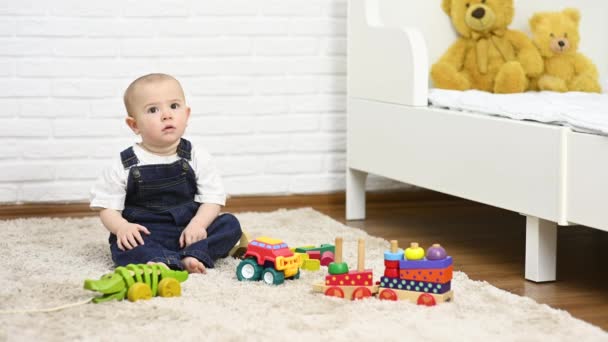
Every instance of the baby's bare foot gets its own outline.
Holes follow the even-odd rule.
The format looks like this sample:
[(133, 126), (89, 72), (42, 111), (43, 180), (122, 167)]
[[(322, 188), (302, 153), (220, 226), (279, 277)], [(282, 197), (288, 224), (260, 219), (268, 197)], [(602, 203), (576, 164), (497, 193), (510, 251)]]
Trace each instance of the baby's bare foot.
[(161, 262), (153, 262), (149, 261), (151, 262), (147, 262), (147, 265), (159, 265), (167, 269), (169, 269), (169, 267), (165, 264)]
[(206, 269), (203, 263), (201, 262), (197, 259), (189, 256), (187, 257), (182, 258), (181, 262), (182, 262), (184, 268), (190, 273), (200, 273), (204, 274), (206, 273)]

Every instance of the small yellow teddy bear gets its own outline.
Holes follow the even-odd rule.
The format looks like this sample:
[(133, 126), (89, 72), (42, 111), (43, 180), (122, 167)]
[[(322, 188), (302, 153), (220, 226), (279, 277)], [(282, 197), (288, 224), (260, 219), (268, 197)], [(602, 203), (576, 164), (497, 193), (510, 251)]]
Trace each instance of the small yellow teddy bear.
[(544, 73), (538, 78), (532, 80), (530, 88), (534, 90), (545, 90), (561, 92), (571, 91), (592, 92), (600, 93), (601, 89), (598, 79), (598, 70), (591, 60), (577, 51), (580, 40), (579, 31), (580, 14), (577, 9), (569, 8), (559, 12), (543, 12), (535, 14), (529, 21), (533, 36), (533, 41), (539, 50), (544, 60)]

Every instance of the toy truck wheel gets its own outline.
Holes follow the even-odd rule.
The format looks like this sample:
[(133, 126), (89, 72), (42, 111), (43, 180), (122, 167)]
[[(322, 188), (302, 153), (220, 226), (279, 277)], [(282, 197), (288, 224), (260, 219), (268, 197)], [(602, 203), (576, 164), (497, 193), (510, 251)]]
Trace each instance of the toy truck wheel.
[(344, 292), (341, 288), (337, 287), (334, 286), (327, 289), (324, 294), (327, 296), (342, 298), (344, 298)]
[(241, 261), (237, 267), (236, 273), (238, 281), (252, 281), (259, 280), (262, 272), (262, 267), (258, 265), (255, 259), (246, 259)]
[(143, 283), (134, 283), (129, 289), (127, 293), (127, 297), (129, 301), (134, 302), (138, 300), (147, 300), (151, 298), (152, 296), (152, 291), (151, 289), (147, 284)]
[(158, 285), (158, 295), (162, 297), (176, 297), (181, 296), (181, 287), (180, 282), (173, 278), (166, 278), (162, 279)]
[(372, 294), (370, 289), (366, 287), (359, 287), (353, 292), (352, 299), (355, 300), (362, 299), (366, 298), (371, 297)]
[(271, 285), (278, 285), (283, 283), (284, 281), (284, 273), (280, 271), (276, 271), (275, 269), (271, 268), (265, 268), (262, 274), (262, 278), (265, 283)]
[(383, 289), (379, 294), (379, 299), (384, 300), (398, 301), (398, 297), (394, 290), (387, 289)]

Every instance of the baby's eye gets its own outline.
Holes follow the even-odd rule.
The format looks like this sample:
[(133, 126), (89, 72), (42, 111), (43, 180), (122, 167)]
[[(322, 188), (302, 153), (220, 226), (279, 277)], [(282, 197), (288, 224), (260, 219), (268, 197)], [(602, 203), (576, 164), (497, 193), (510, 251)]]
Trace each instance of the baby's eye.
[(158, 112), (158, 108), (156, 107), (150, 107), (147, 111), (148, 113), (153, 114)]
[(170, 105), (171, 109), (177, 109), (179, 108), (179, 104), (178, 103), (174, 103)]

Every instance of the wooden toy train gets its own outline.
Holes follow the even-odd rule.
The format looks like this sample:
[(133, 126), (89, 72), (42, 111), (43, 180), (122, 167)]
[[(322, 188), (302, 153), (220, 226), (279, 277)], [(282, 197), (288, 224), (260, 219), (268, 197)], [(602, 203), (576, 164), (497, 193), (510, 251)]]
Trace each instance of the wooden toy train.
[(342, 261), (342, 238), (336, 238), (335, 247), (335, 261), (328, 266), (328, 274), (325, 278), (325, 282), (313, 284), (313, 291), (324, 293), (325, 295), (356, 300), (377, 295), (380, 300), (409, 300), (418, 304), (430, 306), (443, 302), (450, 302), (453, 298), (453, 292), (451, 288), (451, 283), (453, 271), (452, 259), (439, 244), (435, 244), (429, 248), (425, 256), (425, 251), (414, 242), (404, 251), (398, 248), (397, 240), (391, 240), (391, 249), (384, 252), (384, 262), (385, 268), (384, 275), (375, 284), (373, 278), (373, 270), (364, 268), (365, 251), (363, 238), (358, 240), (358, 261), (357, 270), (349, 270), (347, 264)]

